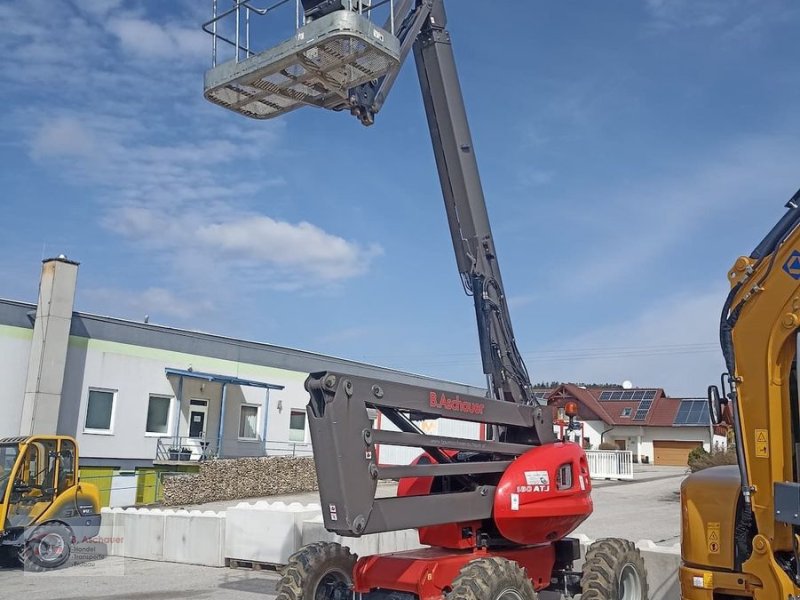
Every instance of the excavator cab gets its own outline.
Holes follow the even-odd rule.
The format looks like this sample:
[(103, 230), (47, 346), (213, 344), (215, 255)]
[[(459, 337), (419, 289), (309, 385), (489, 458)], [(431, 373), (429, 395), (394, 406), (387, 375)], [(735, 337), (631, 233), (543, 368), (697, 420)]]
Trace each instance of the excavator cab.
[(74, 439), (64, 436), (32, 436), (0, 439), (0, 548), (19, 557), (27, 568), (38, 570), (56, 568), (65, 564), (76, 541), (93, 537), (98, 533), (100, 524), (100, 499), (96, 486), (80, 483), (78, 476), (78, 449)]

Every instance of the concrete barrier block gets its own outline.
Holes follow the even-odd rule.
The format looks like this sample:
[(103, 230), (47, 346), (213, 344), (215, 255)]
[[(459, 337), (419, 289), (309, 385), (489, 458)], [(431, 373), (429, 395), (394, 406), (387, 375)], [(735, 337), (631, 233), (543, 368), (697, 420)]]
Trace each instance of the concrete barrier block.
[(648, 548), (640, 548), (642, 555), (644, 559), (648, 577), (649, 595), (650, 600), (673, 600), (680, 597), (680, 588), (678, 578), (678, 571), (680, 564), (680, 546), (658, 546), (654, 544)]
[[(659, 546), (651, 540), (640, 540), (635, 544), (642, 554), (647, 572), (647, 576), (649, 592), (649, 600), (675, 600), (680, 597), (680, 590), (678, 578), (678, 570), (680, 563), (680, 544), (668, 546)], [(582, 556), (594, 541), (582, 535), (577, 535), (581, 542)], [(583, 559), (575, 563), (576, 570), (582, 568)]]
[(412, 529), (364, 535), (358, 538), (340, 536), (325, 529), (322, 516), (307, 520), (303, 524), (302, 544), (305, 545), (320, 541), (335, 542), (347, 547), (359, 557), (396, 552), (426, 547), (420, 544), (417, 531)]
[(99, 535), (105, 543), (108, 555), (113, 556), (124, 556), (124, 526), (123, 519), (120, 515), (125, 512), (123, 508), (104, 508), (101, 509), (101, 528)]
[(325, 529), (322, 516), (321, 515), (313, 519), (306, 520), (302, 525), (302, 545), (306, 545), (317, 542), (336, 542), (347, 548), (352, 552), (359, 556), (365, 556), (379, 553), (379, 545), (378, 534), (370, 534), (362, 536), (358, 538), (340, 536)]
[(254, 504), (242, 503), (227, 510), (224, 538), (225, 558), (254, 561), (275, 564), (285, 564), (290, 556), (302, 545), (302, 523), (306, 520), (321, 515), (320, 506), (315, 504), (305, 505), (297, 503), (287, 505), (282, 502), (269, 503), (261, 501)]
[(123, 556), (148, 560), (163, 560), (165, 517), (164, 511), (157, 509), (140, 509), (128, 508), (115, 515), (115, 533), (118, 528), (122, 536)]
[(163, 557), (165, 561), (219, 567), (225, 565), (224, 547), (226, 514), (212, 511), (193, 511), (179, 510), (177, 511), (165, 511), (164, 546)]

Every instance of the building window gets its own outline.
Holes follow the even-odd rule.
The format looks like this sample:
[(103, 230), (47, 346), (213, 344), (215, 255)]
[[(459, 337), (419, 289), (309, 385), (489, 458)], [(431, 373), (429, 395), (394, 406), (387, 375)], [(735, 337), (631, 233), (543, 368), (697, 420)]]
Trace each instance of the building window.
[(240, 412), (239, 439), (255, 440), (258, 439), (258, 429), (257, 425), (258, 421), (258, 406), (252, 405), (242, 405)]
[(149, 400), (146, 425), (146, 433), (151, 434), (168, 434), (169, 421), (171, 401), (170, 397), (150, 395)]
[(296, 442), (305, 442), (305, 433), (306, 413), (302, 411), (296, 411), (292, 410), (290, 416), (290, 422), (289, 441)]
[(114, 404), (116, 392), (90, 389), (89, 391), (85, 423), (85, 430), (89, 432), (111, 433), (113, 424)]
[(630, 417), (632, 412), (632, 408), (628, 407), (629, 408), (625, 408), (622, 410), (621, 417), (625, 417), (629, 418)]

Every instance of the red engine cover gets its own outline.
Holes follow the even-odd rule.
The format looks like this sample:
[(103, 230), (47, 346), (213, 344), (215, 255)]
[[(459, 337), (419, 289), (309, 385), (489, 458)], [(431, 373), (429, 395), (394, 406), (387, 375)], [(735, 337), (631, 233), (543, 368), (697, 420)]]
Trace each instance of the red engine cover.
[(496, 492), (494, 502), (494, 519), (500, 533), (508, 539), (521, 544), (537, 544), (551, 542), (565, 537), (590, 515), (593, 509), (588, 463), (584, 452), (577, 444), (560, 442), (532, 448), (516, 459), (503, 474)]

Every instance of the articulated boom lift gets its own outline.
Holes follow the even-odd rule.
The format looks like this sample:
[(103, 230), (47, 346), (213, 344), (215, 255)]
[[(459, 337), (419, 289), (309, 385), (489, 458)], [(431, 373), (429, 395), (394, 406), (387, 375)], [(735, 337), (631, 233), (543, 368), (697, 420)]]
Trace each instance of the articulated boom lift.
[[(489, 397), (455, 396), (440, 390), (329, 372), (311, 374), (307, 380), (309, 419), (326, 529), (348, 537), (416, 527), (425, 550), (356, 558), (337, 544), (314, 544), (291, 559), (279, 590), (280, 600), (345, 600), (354, 591), (371, 599), (424, 600), (450, 596), (491, 600), (535, 599), (538, 590), (554, 590), (568, 597), (581, 592), (583, 600), (645, 600), (648, 594), (642, 559), (630, 541), (604, 539), (588, 551), (582, 573), (572, 568), (581, 555), (578, 540), (566, 537), (592, 513), (591, 485), (586, 457), (580, 446), (555, 439), (552, 411), (538, 403), (514, 337), (471, 138), (442, 0), (405, 0), (373, 2), (355, 0), (303, 0), (297, 3), (298, 24), (293, 38), (263, 53), (250, 51), (250, 14), (266, 15), (284, 3), (258, 9), (251, 1), (235, 1), (232, 9), (214, 16), (203, 28), (214, 36), (214, 66), (205, 76), (205, 95), (211, 101), (252, 118), (271, 118), (306, 105), (349, 112), (366, 125), (372, 125), (407, 56), (413, 50), (459, 272), (475, 307), (483, 367), (489, 386)], [(424, 434), (415, 419), (447, 418), (488, 424), (490, 440), (460, 439)], [(410, 466), (381, 466), (376, 449), (380, 445), (419, 447), (423, 454)], [(399, 479), (397, 498), (375, 498), (377, 482), (383, 479)], [(378, 410), (398, 431), (372, 429), (369, 410)], [(216, 65), (218, 42), (232, 46), (236, 59)], [(372, 19), (381, 7), (389, 12), (383, 28)], [(235, 18), (236, 27), (222, 28), (225, 18)], [(233, 39), (221, 31), (236, 30)], [(571, 422), (578, 407), (570, 407)]]

